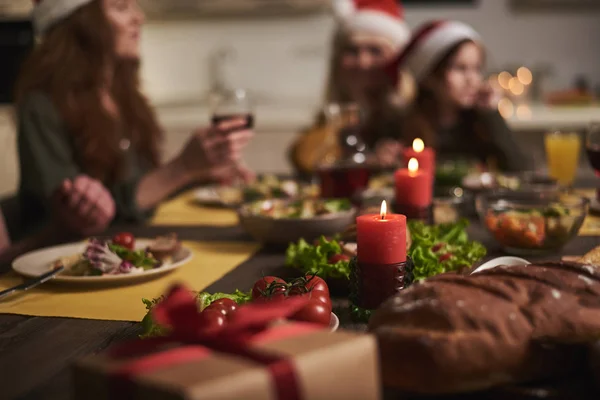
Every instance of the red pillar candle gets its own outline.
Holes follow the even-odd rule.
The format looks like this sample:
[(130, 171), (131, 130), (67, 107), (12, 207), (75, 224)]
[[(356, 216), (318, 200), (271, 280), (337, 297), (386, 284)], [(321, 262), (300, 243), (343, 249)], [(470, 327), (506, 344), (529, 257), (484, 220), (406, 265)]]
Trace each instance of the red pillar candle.
[(406, 166), (411, 158), (415, 158), (419, 162), (419, 167), (423, 170), (430, 171), (431, 175), (435, 175), (435, 152), (433, 148), (429, 147), (425, 147), (424, 142), (418, 138), (413, 141), (412, 148), (406, 148), (403, 153), (405, 166)]
[(364, 215), (357, 217), (357, 257), (359, 263), (384, 265), (401, 263), (406, 261), (406, 216), (398, 214), (387, 214), (386, 205), (385, 201), (382, 203), (381, 214), (374, 214)]
[(424, 208), (428, 207), (432, 204), (433, 192), (433, 187), (430, 172), (419, 170), (419, 163), (415, 158), (409, 159), (408, 168), (399, 169), (395, 173), (395, 185), (396, 205), (405, 206), (412, 208)]

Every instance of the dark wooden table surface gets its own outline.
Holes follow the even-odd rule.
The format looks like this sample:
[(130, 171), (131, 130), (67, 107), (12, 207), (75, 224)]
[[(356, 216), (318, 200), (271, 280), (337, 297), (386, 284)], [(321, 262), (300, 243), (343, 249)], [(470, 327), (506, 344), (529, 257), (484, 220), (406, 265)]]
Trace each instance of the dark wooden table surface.
[[(58, 318), (33, 317), (14, 315), (0, 315), (0, 399), (51, 399), (62, 400), (71, 398), (69, 367), (74, 360), (82, 356), (102, 351), (115, 342), (136, 337), (139, 332), (137, 323)], [(238, 288), (246, 291), (254, 281), (264, 274), (287, 276), (294, 272), (282, 266), (284, 258), (282, 250), (264, 248), (253, 257), (213, 284), (206, 290), (228, 292)], [(147, 237), (168, 232), (177, 232), (183, 240), (230, 241), (244, 241), (251, 240), (237, 227), (230, 228), (200, 227), (120, 227), (141, 236)], [(562, 254), (576, 255), (581, 254), (600, 244), (600, 237), (578, 237), (565, 248)], [(472, 237), (483, 242), (489, 249), (488, 259), (501, 254), (496, 244), (492, 241), (478, 224), (474, 223), (469, 229)], [(344, 308), (339, 308), (335, 311), (340, 315), (342, 326), (349, 329), (360, 329), (364, 327), (350, 324)], [(554, 260), (561, 255), (553, 255)]]

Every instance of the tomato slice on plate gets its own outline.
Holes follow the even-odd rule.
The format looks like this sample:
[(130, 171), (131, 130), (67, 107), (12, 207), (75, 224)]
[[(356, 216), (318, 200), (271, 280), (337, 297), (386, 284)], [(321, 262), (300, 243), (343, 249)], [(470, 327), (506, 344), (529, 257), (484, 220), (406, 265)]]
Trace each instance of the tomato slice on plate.
[(135, 238), (133, 234), (126, 232), (122, 232), (117, 234), (112, 238), (112, 243), (128, 249), (133, 250), (135, 246)]

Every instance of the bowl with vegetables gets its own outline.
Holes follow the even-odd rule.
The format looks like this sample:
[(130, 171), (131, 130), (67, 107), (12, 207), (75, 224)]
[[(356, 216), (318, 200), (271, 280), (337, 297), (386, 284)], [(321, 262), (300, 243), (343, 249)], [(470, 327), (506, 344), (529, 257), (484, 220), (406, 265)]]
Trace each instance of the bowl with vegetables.
[(589, 199), (569, 193), (549, 192), (532, 190), (516, 191), (497, 190), (488, 193), (480, 194), (475, 201), (480, 220), (495, 239), (507, 253), (518, 255), (537, 255), (555, 252), (564, 247), (572, 238), (576, 236), (583, 223), (589, 208)]
[(347, 199), (328, 200), (322, 199), (302, 199), (300, 200), (264, 200), (246, 204), (238, 210), (239, 221), (244, 230), (256, 240), (262, 243), (286, 245), (302, 238), (310, 241), (323, 235), (331, 236), (343, 231), (355, 221), (356, 209)]

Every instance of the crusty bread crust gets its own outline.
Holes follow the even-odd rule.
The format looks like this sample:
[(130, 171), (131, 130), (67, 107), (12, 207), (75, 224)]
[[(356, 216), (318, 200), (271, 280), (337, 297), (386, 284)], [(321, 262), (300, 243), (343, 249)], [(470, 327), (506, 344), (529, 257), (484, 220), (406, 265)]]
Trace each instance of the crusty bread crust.
[(472, 391), (512, 382), (521, 382), (563, 374), (580, 363), (580, 353), (572, 351), (569, 344), (587, 342), (600, 337), (600, 271), (589, 265), (570, 263), (547, 263), (547, 264), (512, 267), (499, 267), (469, 276), (441, 275), (407, 289), (387, 301), (372, 317), (369, 323), (369, 330), (377, 335), (379, 341), (383, 380), (386, 385), (408, 391), (433, 394)]

